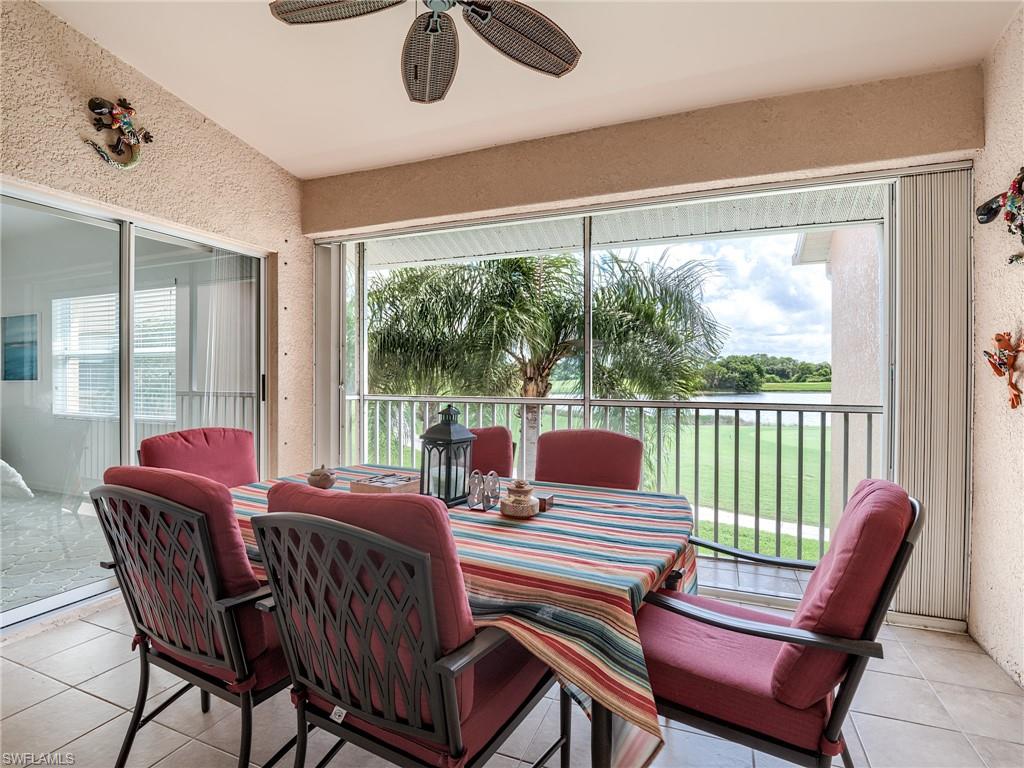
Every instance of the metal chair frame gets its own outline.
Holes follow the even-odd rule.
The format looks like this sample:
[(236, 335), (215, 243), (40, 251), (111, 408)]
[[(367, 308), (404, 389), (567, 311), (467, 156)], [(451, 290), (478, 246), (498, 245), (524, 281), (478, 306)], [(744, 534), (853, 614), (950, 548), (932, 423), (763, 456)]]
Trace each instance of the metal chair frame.
[[(790, 627), (745, 620), (697, 607), (659, 593), (650, 593), (644, 601), (683, 617), (735, 632), (849, 654), (849, 661), (836, 694), (824, 735), (829, 742), (838, 743), (842, 740), (842, 727), (870, 658), (883, 658), (883, 649), (876, 637), (922, 529), (924, 516), (921, 502), (911, 496), (912, 522), (891, 566), (860, 638), (841, 638)], [(808, 768), (829, 768), (833, 756), (792, 745), (765, 735), (678, 705), (667, 700), (656, 698), (659, 713), (665, 717)], [(751, 553), (691, 537), (693, 544), (741, 559), (803, 570), (814, 570), (816, 563), (786, 559)], [(853, 768), (853, 762), (845, 742), (841, 754), (845, 768)]]
[[(284, 512), (254, 518), (253, 524), (273, 594), (256, 605), (275, 617), (290, 672), (297, 715), (296, 768), (304, 765), (308, 733), (316, 726), (340, 738), (318, 765), (323, 767), (347, 741), (403, 767), (429, 766), (413, 755), (333, 718), (308, 700), (311, 693), (372, 726), (446, 746), (453, 757), (463, 755), (464, 748), (456, 683), (458, 676), (510, 638), (497, 628), (485, 628), (464, 645), (442, 657), (440, 649), (429, 555), (372, 532), (319, 516)], [(483, 765), (545, 695), (553, 677), (549, 671), (495, 736), (467, 764), (467, 768)], [(541, 766), (559, 750), (563, 768), (569, 768), (571, 700), (563, 689), (560, 699), (560, 736), (534, 765)], [(374, 657), (371, 638), (384, 650), (384, 660)], [(390, 622), (380, 617), (381, 605), (392, 610)], [(348, 646), (343, 639), (355, 635), (359, 648)], [(398, 657), (400, 645), (409, 659), (404, 666)], [(419, 624), (418, 634), (410, 626), (411, 616)], [(390, 585), (398, 581), (402, 586), (396, 595)], [(328, 629), (338, 641), (333, 647), (327, 635)], [(301, 635), (295, 628), (297, 623), (308, 630)]]
[[(125, 767), (137, 732), (193, 687), (200, 689), (202, 712), (209, 712), (211, 694), (240, 708), (242, 717), (238, 763), (241, 768), (248, 768), (250, 762), (253, 708), (287, 687), (288, 678), (264, 689), (232, 691), (229, 683), (192, 668), (151, 646), (152, 639), (195, 663), (228, 667), (240, 682), (251, 678), (237, 623), (237, 610), (271, 595), (268, 586), (240, 595), (224, 598), (204, 513), (155, 495), (122, 486), (102, 485), (89, 492), (113, 558), (99, 565), (114, 572), (136, 631), (133, 646), (138, 646), (140, 663), (139, 687), (134, 711), (114, 768)], [(179, 677), (187, 683), (149, 713), (145, 713), (151, 664)], [(174, 599), (174, 581), (189, 598), (191, 609), (186, 615)], [(264, 766), (272, 766), (281, 760), (296, 741), (294, 736)], [(163, 585), (169, 598), (162, 599), (145, 588), (145, 580)], [(187, 564), (183, 577), (171, 574), (175, 554)], [(143, 535), (144, 509), (149, 511), (149, 519)], [(146, 562), (136, 554), (144, 549), (150, 556)], [(163, 567), (153, 555), (164, 554)], [(157, 530), (168, 538), (161, 543)], [(199, 596), (198, 606), (191, 596)]]

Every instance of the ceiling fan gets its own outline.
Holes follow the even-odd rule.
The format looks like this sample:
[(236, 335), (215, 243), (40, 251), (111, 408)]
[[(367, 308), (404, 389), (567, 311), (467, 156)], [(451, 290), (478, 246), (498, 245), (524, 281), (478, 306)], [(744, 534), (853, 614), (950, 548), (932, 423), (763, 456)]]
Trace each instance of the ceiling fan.
[[(483, 39), (502, 54), (534, 70), (557, 77), (565, 75), (575, 67), (581, 56), (581, 51), (560, 27), (537, 10), (514, 0), (422, 0), (428, 10), (415, 18), (405, 40), (402, 53), (402, 76), (410, 100), (419, 103), (430, 103), (442, 100), (452, 84), (458, 61), (458, 36), (450, 10), (460, 5), (464, 20)], [(406, 0), (275, 0), (269, 4), (271, 12), (278, 19), (289, 24), (308, 24), (335, 21), (362, 16), (403, 4)]]

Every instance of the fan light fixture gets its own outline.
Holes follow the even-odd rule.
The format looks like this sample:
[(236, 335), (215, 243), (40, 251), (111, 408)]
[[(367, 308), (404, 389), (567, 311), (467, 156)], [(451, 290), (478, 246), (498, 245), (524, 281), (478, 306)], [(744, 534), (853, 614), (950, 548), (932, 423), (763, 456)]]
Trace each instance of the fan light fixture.
[[(485, 41), (503, 55), (541, 73), (561, 77), (574, 69), (581, 56), (581, 51), (563, 30), (543, 14), (525, 4), (511, 0), (422, 0), (428, 10), (415, 18), (406, 37), (402, 52), (402, 77), (410, 100), (419, 103), (431, 103), (442, 100), (450, 89), (458, 64), (458, 35), (450, 10), (461, 5), (463, 20)], [(269, 7), (276, 19), (289, 24), (312, 24), (356, 18), (402, 4), (407, 0), (274, 0)]]

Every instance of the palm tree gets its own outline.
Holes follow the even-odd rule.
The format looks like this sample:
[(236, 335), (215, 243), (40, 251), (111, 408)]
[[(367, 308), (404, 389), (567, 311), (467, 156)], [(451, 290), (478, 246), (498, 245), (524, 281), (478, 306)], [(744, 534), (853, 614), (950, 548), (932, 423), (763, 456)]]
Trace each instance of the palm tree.
[[(584, 340), (582, 263), (579, 255), (562, 254), (538, 257), (522, 257), (419, 268), (405, 268), (374, 276), (368, 291), (368, 345), (370, 390), (379, 394), (474, 395), (548, 397), (557, 379), (567, 393), (582, 393), (581, 360)], [(694, 261), (672, 266), (666, 248), (657, 260), (639, 261), (637, 251), (607, 252), (596, 257), (593, 287), (593, 393), (596, 398), (685, 398), (699, 385), (699, 368), (719, 352), (721, 329), (702, 302), (702, 286), (708, 268)], [(532, 469), (539, 426), (539, 406), (525, 407), (526, 465)]]

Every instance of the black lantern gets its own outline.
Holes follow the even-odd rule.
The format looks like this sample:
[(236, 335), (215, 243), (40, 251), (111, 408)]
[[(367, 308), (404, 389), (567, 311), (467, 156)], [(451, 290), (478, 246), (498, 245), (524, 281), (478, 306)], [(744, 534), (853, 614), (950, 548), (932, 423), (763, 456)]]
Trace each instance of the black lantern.
[(422, 456), (420, 493), (438, 497), (450, 507), (466, 501), (471, 467), (471, 448), (476, 436), (457, 421), (460, 412), (453, 406), (449, 405), (440, 412), (441, 421), (433, 425), (422, 435)]

